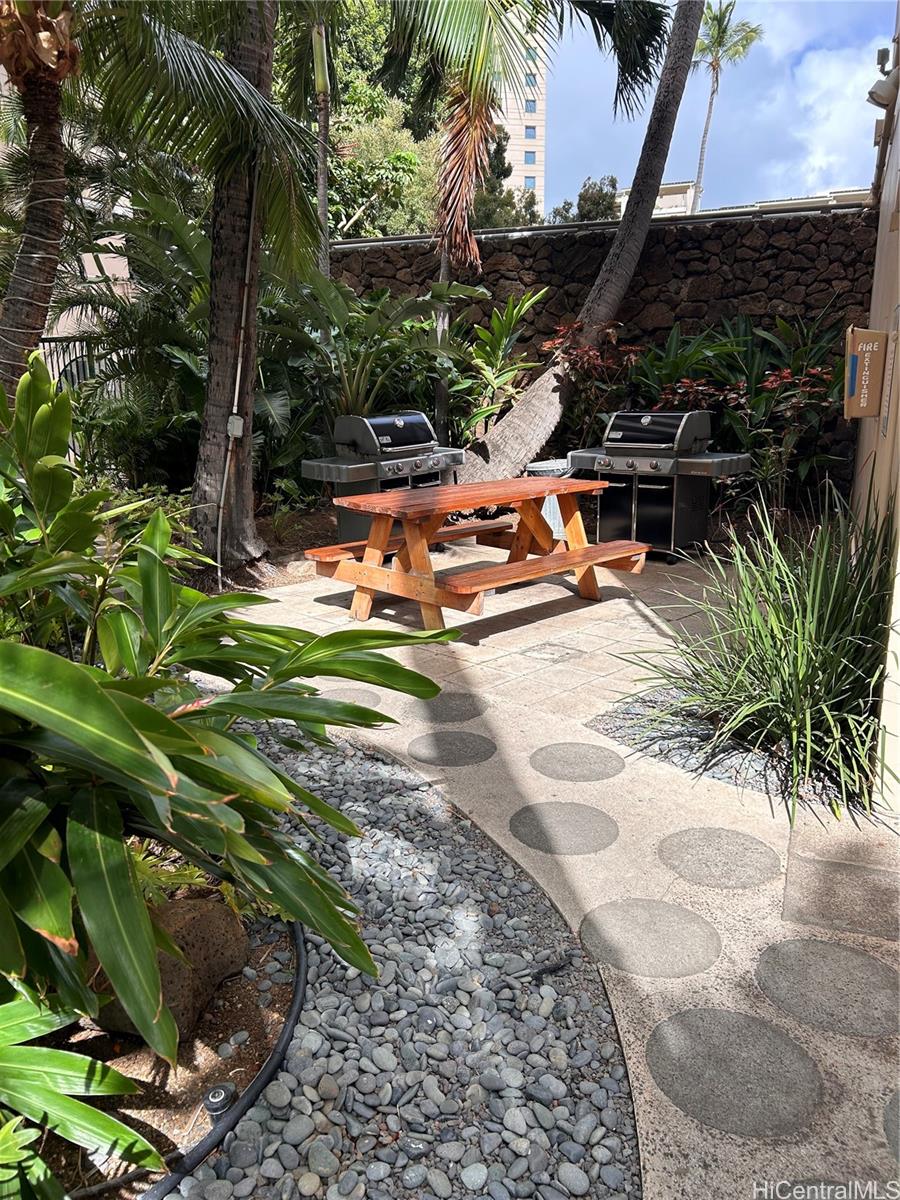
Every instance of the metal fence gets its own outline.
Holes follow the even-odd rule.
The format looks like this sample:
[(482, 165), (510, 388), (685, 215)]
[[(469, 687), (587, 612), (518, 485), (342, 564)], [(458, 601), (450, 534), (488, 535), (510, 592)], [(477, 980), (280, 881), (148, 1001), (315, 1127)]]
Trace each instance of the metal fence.
[(51, 376), (75, 388), (96, 375), (96, 361), (93, 343), (89, 339), (66, 336), (51, 336), (40, 339), (39, 347), (44, 357)]

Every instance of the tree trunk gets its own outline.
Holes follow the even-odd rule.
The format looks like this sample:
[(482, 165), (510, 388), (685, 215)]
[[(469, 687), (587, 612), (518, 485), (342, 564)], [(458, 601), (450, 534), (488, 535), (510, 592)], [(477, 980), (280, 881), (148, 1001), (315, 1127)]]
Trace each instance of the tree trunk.
[[(209, 361), (206, 397), (192, 500), (194, 524), (204, 552), (226, 566), (238, 565), (259, 557), (267, 550), (255, 527), (252, 462), (252, 420), (256, 370), (257, 308), (261, 215), (257, 201), (256, 170), (248, 165), (217, 177), (212, 210), (211, 243)], [(226, 60), (266, 96), (271, 94), (275, 7), (273, 0), (241, 0), (245, 12), (240, 39), (226, 50)], [(232, 415), (243, 421), (241, 432), (230, 438), (228, 428)]]
[(31, 176), (26, 204), (23, 231), (0, 314), (0, 380), (12, 404), (18, 381), (25, 368), (27, 355), (37, 347), (44, 330), (58, 264), (64, 222), (65, 158), (60, 126), (60, 82), (43, 71), (35, 68), (26, 75), (22, 87), (22, 103), (27, 126), (29, 167)]
[(325, 23), (319, 20), (313, 28), (313, 50), (317, 107), (317, 206), (321, 229), (318, 259), (318, 269), (325, 276), (330, 276), (329, 203), (328, 198), (330, 110), (330, 87), (327, 68), (327, 37)]
[[(704, 0), (678, 0), (665, 58), (629, 198), (614, 239), (599, 274), (579, 314), (584, 343), (595, 341), (605, 325), (614, 319), (632, 279), (646, 239), (659, 190), (678, 111), (694, 52), (704, 7)], [(468, 453), (460, 478), (466, 482), (516, 476), (538, 454), (560, 421), (563, 404), (560, 396), (561, 372), (558, 364), (553, 364), (530, 384), (508, 414), (495, 424), (479, 448), (479, 453)]]
[(702, 193), (702, 183), (704, 171), (707, 145), (715, 99), (718, 88), (718, 78), (717, 73), (714, 68), (711, 73), (709, 98), (706, 116), (700, 146), (700, 150), (695, 182), (695, 188), (691, 211), (693, 213), (699, 211)]
[[(450, 436), (449, 427), (449, 388), (445, 379), (439, 379), (435, 386), (435, 431), (440, 445), (448, 445)], [(441, 304), (436, 308), (436, 335), (438, 342), (443, 342), (449, 336), (450, 314), (449, 306)], [(449, 254), (445, 246), (440, 254), (439, 282), (450, 282)]]

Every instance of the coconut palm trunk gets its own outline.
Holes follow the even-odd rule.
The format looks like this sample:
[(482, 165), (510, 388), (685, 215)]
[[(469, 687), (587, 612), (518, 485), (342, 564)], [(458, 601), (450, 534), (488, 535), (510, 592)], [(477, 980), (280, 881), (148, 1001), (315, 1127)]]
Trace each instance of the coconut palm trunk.
[(705, 166), (706, 151), (716, 95), (718, 90), (718, 72), (711, 72), (709, 98), (704, 126), (702, 134), (691, 210), (692, 214), (699, 211), (702, 194), (702, 184)]
[(0, 380), (9, 398), (13, 397), (28, 354), (37, 347), (44, 330), (57, 271), (64, 218), (65, 176), (65, 153), (61, 137), (60, 110), (60, 82), (48, 72), (35, 70), (28, 73), (22, 85), (22, 104), (27, 127), (29, 164), (31, 172), (21, 239), (3, 303), (0, 330)]
[[(595, 341), (605, 325), (614, 319), (631, 282), (647, 236), (693, 54), (704, 9), (703, 0), (678, 0), (656, 93), (628, 201), (611, 247), (579, 315), (584, 343)], [(552, 365), (528, 386), (510, 412), (494, 425), (476, 452), (468, 455), (460, 477), (466, 482), (517, 476), (542, 448), (559, 422), (564, 407), (561, 388), (565, 381), (558, 366)]]
[(330, 253), (328, 185), (330, 119), (331, 97), (327, 50), (327, 30), (324, 20), (318, 20), (313, 27), (312, 33), (317, 123), (317, 205), (321, 231), (318, 258), (318, 269), (324, 275), (330, 275)]
[[(252, 165), (241, 165), (217, 177), (212, 211), (210, 301), (207, 390), (192, 501), (195, 527), (203, 550), (221, 565), (230, 566), (260, 558), (266, 548), (255, 527), (252, 467), (252, 428), (257, 336), (257, 306), (262, 207), (257, 174)], [(241, 0), (244, 10), (241, 34), (226, 51), (226, 60), (265, 96), (271, 95), (275, 12), (275, 0)]]

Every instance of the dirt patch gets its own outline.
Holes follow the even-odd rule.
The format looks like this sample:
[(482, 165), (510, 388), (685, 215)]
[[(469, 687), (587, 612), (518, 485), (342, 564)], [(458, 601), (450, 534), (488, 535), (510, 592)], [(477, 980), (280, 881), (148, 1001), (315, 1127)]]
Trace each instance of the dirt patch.
[[(273, 983), (265, 993), (260, 992), (257, 979), (249, 979), (242, 974), (224, 982), (190, 1038), (180, 1046), (176, 1068), (172, 1068), (134, 1038), (102, 1032), (92, 1027), (70, 1029), (44, 1040), (44, 1044), (83, 1053), (107, 1063), (139, 1084), (141, 1091), (135, 1095), (100, 1098), (92, 1104), (115, 1115), (148, 1139), (163, 1155), (189, 1148), (209, 1130), (209, 1119), (203, 1107), (202, 1096), (214, 1083), (231, 1082), (242, 1092), (268, 1056), (282, 1028), (291, 1001), (292, 983)], [(82, 1149), (49, 1134), (41, 1152), (69, 1192), (87, 1187), (132, 1169), (115, 1159), (97, 1169)], [(252, 948), (248, 965), (263, 979), (267, 979), (266, 968), (278, 951), (293, 951), (288, 933), (281, 933), (276, 941)], [(242, 1044), (232, 1046), (232, 1056), (222, 1059), (218, 1048), (243, 1031), (250, 1035)], [(139, 1194), (147, 1184), (137, 1182), (111, 1194), (126, 1200)], [(270, 998), (267, 1008), (259, 1006), (262, 995)], [(279, 969), (294, 974), (291, 965)]]

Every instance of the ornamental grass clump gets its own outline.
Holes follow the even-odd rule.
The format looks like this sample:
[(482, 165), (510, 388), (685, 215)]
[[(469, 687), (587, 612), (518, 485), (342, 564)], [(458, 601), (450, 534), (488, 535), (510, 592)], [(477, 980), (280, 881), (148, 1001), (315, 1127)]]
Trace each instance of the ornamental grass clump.
[(887, 650), (893, 582), (893, 511), (878, 517), (871, 508), (860, 518), (833, 492), (827, 516), (812, 528), (781, 528), (761, 503), (751, 511), (748, 531), (729, 531), (725, 552), (707, 555), (701, 600), (684, 597), (703, 619), (703, 632), (681, 634), (674, 649), (652, 663), (653, 672), (674, 692), (674, 710), (701, 716), (714, 724), (711, 753), (737, 742), (773, 754), (786, 773), (788, 810), (793, 823), (798, 797), (824, 796), (838, 818), (843, 809), (860, 803), (868, 809), (876, 770), (877, 748), (884, 732), (880, 711), (880, 694)]

